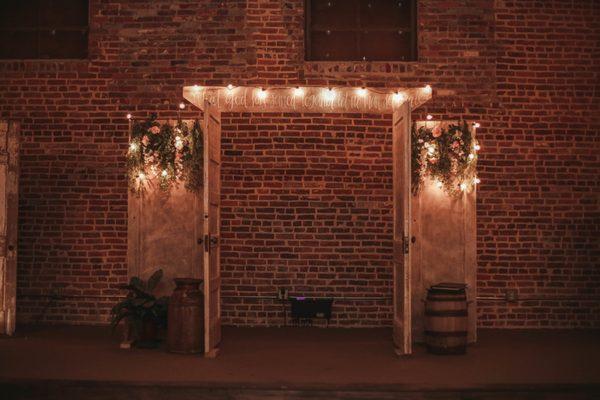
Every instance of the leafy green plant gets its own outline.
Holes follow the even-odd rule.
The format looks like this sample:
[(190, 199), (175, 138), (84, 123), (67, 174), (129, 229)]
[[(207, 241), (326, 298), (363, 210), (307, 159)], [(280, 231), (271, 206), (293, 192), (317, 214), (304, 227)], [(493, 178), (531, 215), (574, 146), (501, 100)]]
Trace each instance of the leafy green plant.
[(152, 114), (149, 119), (135, 122), (131, 125), (130, 142), (127, 154), (127, 162), (129, 185), (133, 192), (139, 194), (157, 183), (160, 190), (167, 192), (173, 186), (183, 181), (186, 189), (191, 192), (198, 192), (203, 185), (203, 133), (198, 119), (191, 124), (179, 119), (174, 126), (169, 123), (159, 123), (156, 114)]
[(157, 298), (153, 293), (163, 276), (163, 272), (161, 268), (152, 274), (146, 282), (138, 277), (132, 277), (128, 285), (123, 286), (129, 290), (127, 297), (115, 305), (112, 310), (112, 326), (114, 330), (121, 320), (126, 319), (133, 331), (134, 336), (139, 338), (144, 322), (155, 323), (157, 327), (166, 327), (168, 303), (168, 297), (163, 297)]

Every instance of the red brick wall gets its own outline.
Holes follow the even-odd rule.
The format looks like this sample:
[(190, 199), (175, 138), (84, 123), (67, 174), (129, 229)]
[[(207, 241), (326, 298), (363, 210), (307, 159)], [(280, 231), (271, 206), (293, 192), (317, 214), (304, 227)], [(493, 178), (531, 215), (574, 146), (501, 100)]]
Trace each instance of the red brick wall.
[(392, 190), (391, 115), (331, 114), (290, 114), (257, 113), (240, 115), (229, 114), (223, 119), (222, 200), (222, 261), (223, 297), (222, 312), (224, 323), (239, 325), (271, 325), (283, 323), (282, 304), (265, 297), (273, 297), (281, 287), (288, 289), (290, 295), (347, 298), (334, 304), (334, 317), (330, 325), (357, 326), (387, 326), (391, 323), (392, 269)]
[[(91, 0), (90, 60), (80, 61), (0, 61), (0, 113), (22, 121), (18, 311), (21, 318), (74, 323), (102, 323), (117, 292), (114, 285), (126, 279), (126, 182), (124, 178), (127, 129), (124, 116), (129, 110), (140, 117), (156, 110), (163, 118), (175, 117), (182, 86), (194, 84), (333, 85), (384, 87), (433, 85), (434, 100), (415, 112), (414, 119), (431, 113), (437, 118), (465, 118), (481, 122), (479, 136), (483, 143), (480, 161), (482, 183), (478, 199), (478, 259), (480, 295), (501, 296), (507, 287), (532, 300), (509, 305), (502, 302), (484, 302), (479, 309), (481, 325), (501, 327), (600, 327), (599, 275), (598, 154), (600, 58), (597, 48), (599, 8), (592, 0), (573, 2), (556, 1), (419, 0), (419, 63), (303, 63), (303, 0), (270, 0), (228, 1), (166, 0), (117, 3)], [(223, 242), (228, 294), (237, 292), (237, 273), (251, 273), (245, 258), (235, 256), (237, 232), (232, 227), (241, 217), (232, 205), (224, 223), (230, 242)], [(347, 304), (345, 323), (380, 324), (389, 318), (387, 304)], [(274, 308), (247, 303), (235, 307), (228, 298), (223, 306), (229, 320), (257, 324)], [(228, 164), (235, 160), (249, 128), (235, 116), (227, 116), (227, 125), (241, 127), (225, 132)], [(387, 252), (362, 252), (356, 256), (383, 268)], [(264, 278), (255, 273), (256, 284), (247, 285), (261, 287)], [(307, 117), (265, 116), (276, 120)], [(232, 183), (230, 174), (223, 175), (224, 185)], [(381, 255), (381, 266), (368, 257)], [(279, 131), (266, 129), (266, 137)], [(283, 260), (290, 269), (293, 259)], [(263, 221), (255, 214), (253, 221)]]

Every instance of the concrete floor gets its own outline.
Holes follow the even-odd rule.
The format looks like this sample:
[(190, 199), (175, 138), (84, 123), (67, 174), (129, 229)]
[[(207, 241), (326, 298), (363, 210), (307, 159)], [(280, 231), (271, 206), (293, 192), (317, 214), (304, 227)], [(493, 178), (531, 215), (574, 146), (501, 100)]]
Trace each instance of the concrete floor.
[(107, 327), (40, 327), (23, 329), (13, 338), (0, 338), (0, 384), (29, 385), (34, 382), (65, 382), (106, 383), (128, 385), (170, 385), (215, 388), (291, 389), (322, 390), (385, 390), (419, 392), (469, 390), (537, 390), (549, 392), (584, 387), (587, 394), (597, 392), (600, 387), (600, 333), (592, 331), (480, 331), (479, 343), (470, 347), (466, 356), (437, 356), (428, 354), (418, 345), (413, 356), (398, 359), (393, 352), (390, 329), (251, 328), (224, 328), (221, 354), (216, 359), (170, 354), (160, 350), (122, 350), (118, 347), (119, 335), (112, 335)]

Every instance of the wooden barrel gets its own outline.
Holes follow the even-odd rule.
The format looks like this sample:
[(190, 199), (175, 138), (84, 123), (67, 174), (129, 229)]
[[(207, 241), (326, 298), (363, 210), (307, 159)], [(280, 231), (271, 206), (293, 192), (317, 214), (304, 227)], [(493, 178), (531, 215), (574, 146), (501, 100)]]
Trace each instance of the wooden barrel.
[(203, 294), (200, 289), (201, 279), (178, 278), (174, 280), (176, 287), (170, 298), (168, 311), (167, 344), (168, 351), (176, 353), (184, 353), (189, 354), (202, 352), (204, 347), (204, 303)]
[(425, 342), (429, 352), (435, 354), (465, 354), (467, 345), (468, 317), (468, 312), (466, 294), (465, 288), (442, 288), (433, 286), (428, 291), (425, 308)]

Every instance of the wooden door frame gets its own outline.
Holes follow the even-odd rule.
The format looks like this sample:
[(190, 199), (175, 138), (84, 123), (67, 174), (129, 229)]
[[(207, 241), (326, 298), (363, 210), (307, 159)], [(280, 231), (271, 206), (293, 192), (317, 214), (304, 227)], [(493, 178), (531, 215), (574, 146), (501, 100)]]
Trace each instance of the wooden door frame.
[(5, 232), (4, 240), (0, 240), (0, 334), (13, 335), (16, 328), (16, 292), (17, 258), (18, 210), (19, 149), (19, 124), (13, 121), (0, 121), (0, 163), (5, 165), (6, 171), (0, 179), (1, 188), (0, 194), (3, 198), (0, 202), (4, 209), (0, 211), (3, 215), (0, 219), (0, 233)]

